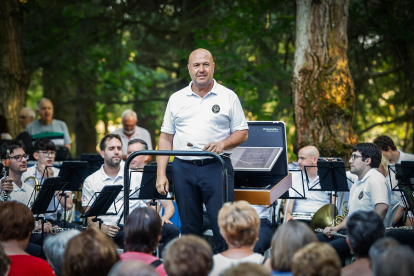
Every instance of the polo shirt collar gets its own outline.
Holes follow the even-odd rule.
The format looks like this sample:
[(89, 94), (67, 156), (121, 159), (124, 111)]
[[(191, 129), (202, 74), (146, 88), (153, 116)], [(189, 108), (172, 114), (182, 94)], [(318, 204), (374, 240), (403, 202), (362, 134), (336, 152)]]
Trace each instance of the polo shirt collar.
[(13, 181), (13, 191), (16, 192), (22, 191), (26, 192), (27, 191), (26, 186), (27, 184), (23, 182), (22, 181), (22, 186), (20, 189)]
[[(218, 87), (217, 83), (214, 78), (213, 81), (214, 84), (210, 92), (206, 93), (208, 94), (210, 93), (217, 94), (218, 92)], [(197, 95), (193, 92), (192, 87), (193, 81), (191, 81), (188, 87), (189, 89), (187, 91), (186, 95), (190, 96), (195, 95)]]
[[(102, 181), (104, 181), (112, 179), (112, 178), (107, 175), (104, 170), (104, 168), (105, 164), (104, 163), (101, 167), (100, 172)], [(116, 176), (114, 180), (115, 180), (120, 177), (123, 178), (123, 169), (124, 169), (122, 160), (121, 159), (120, 168), (120, 169), (117, 176)]]

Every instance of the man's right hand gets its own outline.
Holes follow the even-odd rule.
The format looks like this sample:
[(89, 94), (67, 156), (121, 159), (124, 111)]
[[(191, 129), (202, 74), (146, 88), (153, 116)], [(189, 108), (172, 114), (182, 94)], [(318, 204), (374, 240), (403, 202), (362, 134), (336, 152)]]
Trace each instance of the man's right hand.
[(102, 224), (101, 228), (102, 232), (103, 232), (109, 236), (111, 237), (115, 237), (120, 229), (117, 225), (113, 225), (107, 226), (104, 224)]
[[(44, 225), (44, 233), (47, 234), (52, 233), (53, 229), (53, 227), (50, 222), (45, 222)], [(38, 226), (33, 230), (41, 230), (42, 228), (42, 224), (40, 220), (38, 224)]]
[(162, 195), (166, 195), (169, 191), (169, 183), (167, 178), (164, 174), (163, 176), (157, 176), (156, 185), (157, 191)]
[(335, 227), (325, 227), (324, 231), (323, 229), (323, 234), (327, 236), (329, 238), (331, 238), (332, 237), (331, 232), (337, 232)]
[(8, 179), (3, 178), (2, 180), (1, 178), (1, 191), (5, 191), (11, 193), (13, 190), (13, 179), (11, 178), (6, 178)]

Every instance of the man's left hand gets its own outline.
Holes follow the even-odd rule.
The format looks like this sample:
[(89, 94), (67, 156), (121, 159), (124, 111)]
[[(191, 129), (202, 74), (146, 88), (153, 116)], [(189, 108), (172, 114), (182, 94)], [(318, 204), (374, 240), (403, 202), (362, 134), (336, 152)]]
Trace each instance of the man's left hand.
[(209, 151), (214, 153), (219, 154), (224, 150), (224, 144), (221, 142), (209, 142), (203, 149), (203, 151)]
[(165, 222), (167, 224), (172, 224), (172, 222), (168, 219), (164, 217), (161, 217), (162, 223), (163, 226)]

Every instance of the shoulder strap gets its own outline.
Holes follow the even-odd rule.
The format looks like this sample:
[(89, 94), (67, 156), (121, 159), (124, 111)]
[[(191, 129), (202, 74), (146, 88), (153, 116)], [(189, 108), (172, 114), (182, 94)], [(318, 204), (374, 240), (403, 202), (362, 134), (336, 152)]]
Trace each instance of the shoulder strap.
[(162, 264), (162, 261), (158, 259), (149, 264), (151, 266), (154, 268), (156, 268)]

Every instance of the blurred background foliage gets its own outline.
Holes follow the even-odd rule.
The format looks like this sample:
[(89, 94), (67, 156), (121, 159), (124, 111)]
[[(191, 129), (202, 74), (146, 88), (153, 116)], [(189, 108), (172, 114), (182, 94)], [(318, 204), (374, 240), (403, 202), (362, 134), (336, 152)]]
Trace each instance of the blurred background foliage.
[[(294, 1), (280, 0), (240, 0), (236, 1), (214, 0), (201, 1), (193, 0), (155, 0), (151, 1), (131, 0), (73, 0), (69, 1), (33, 0), (22, 3), (24, 11), (24, 21), (22, 36), (25, 59), (31, 75), (31, 84), (27, 94), (27, 105), (35, 109), (37, 101), (43, 96), (51, 98), (55, 106), (55, 118), (63, 120), (67, 123), (74, 142), (73, 153), (79, 155), (78, 146), (88, 138), (96, 146), (101, 137), (121, 126), (120, 116), (123, 110), (130, 108), (136, 111), (139, 117), (138, 125), (148, 129), (156, 143), (168, 98), (174, 92), (188, 85), (190, 79), (187, 68), (187, 59), (192, 50), (201, 47), (211, 51), (216, 62), (215, 79), (238, 94), (248, 120), (284, 121), (287, 126), (289, 161), (297, 160), (293, 148), (295, 133), (290, 87), (295, 36), (295, 8)], [(414, 5), (412, 1), (370, 0), (350, 0), (348, 31), (348, 59), (355, 86), (356, 97), (354, 129), (360, 141), (371, 141), (379, 134), (390, 135), (402, 151), (413, 152), (414, 86), (414, 44), (413, 23)], [(76, 140), (79, 114), (84, 114), (80, 121), (96, 128), (96, 136), (92, 135)]]

